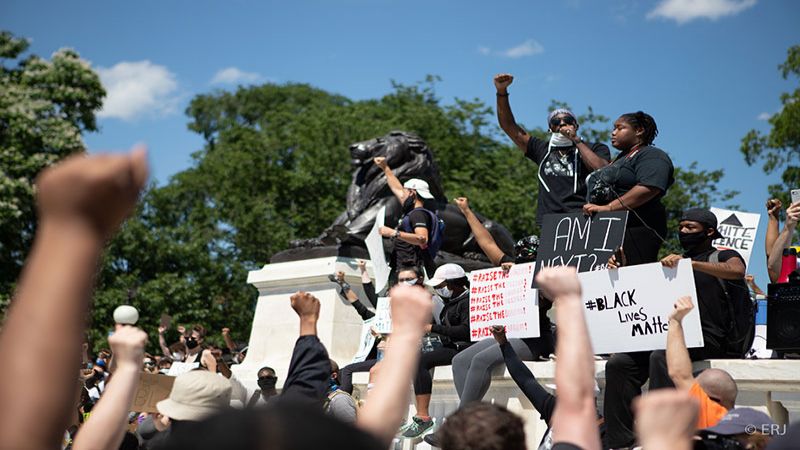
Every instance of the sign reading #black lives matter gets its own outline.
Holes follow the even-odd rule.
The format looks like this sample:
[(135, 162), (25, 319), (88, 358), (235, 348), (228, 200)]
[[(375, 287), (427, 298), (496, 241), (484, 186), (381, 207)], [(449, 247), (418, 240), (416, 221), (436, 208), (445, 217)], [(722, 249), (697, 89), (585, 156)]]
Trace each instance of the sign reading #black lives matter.
[(552, 214), (544, 216), (537, 259), (536, 273), (543, 267), (560, 266), (572, 266), (577, 268), (578, 272), (583, 272), (606, 269), (608, 260), (622, 244), (628, 215), (628, 211), (595, 213), (592, 217), (582, 213), (560, 214)]
[(676, 268), (668, 268), (659, 263), (644, 264), (609, 270), (585, 272), (578, 275), (582, 286), (582, 300), (594, 354), (658, 350), (666, 348), (669, 315), (677, 299), (683, 296), (690, 296), (695, 306), (683, 320), (683, 324), (686, 346), (690, 348), (704, 346), (693, 272), (690, 259), (682, 259)]

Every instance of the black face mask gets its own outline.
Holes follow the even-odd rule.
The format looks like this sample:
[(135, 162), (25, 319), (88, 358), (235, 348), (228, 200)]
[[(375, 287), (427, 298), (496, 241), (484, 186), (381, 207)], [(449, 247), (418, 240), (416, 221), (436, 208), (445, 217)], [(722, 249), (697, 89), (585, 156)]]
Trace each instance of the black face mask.
[(410, 212), (410, 211), (414, 209), (415, 199), (415, 195), (409, 195), (404, 202), (402, 207), (403, 209), (403, 213), (406, 214)]
[(199, 344), (199, 342), (194, 338), (188, 338), (186, 341), (186, 346), (188, 349), (192, 349), (196, 348)]
[(259, 378), (257, 382), (259, 387), (263, 391), (269, 391), (274, 390), (277, 382), (277, 377), (272, 377), (268, 376)]
[(706, 242), (709, 237), (705, 230), (699, 232), (693, 233), (688, 233), (680, 232), (678, 233), (681, 246), (683, 249), (688, 251), (696, 248)]

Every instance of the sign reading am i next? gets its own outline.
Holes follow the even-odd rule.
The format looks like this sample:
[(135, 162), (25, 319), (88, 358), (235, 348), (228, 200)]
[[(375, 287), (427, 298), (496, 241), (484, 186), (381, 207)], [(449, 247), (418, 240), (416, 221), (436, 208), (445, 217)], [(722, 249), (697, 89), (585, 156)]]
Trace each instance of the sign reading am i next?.
[(695, 284), (690, 260), (682, 259), (676, 268), (667, 268), (658, 263), (645, 264), (616, 269), (578, 273), (583, 292), (582, 300), (593, 350), (597, 354), (665, 349), (669, 315), (676, 300), (683, 296), (690, 296), (695, 307), (683, 320), (686, 344), (690, 348), (703, 346), (703, 342)]

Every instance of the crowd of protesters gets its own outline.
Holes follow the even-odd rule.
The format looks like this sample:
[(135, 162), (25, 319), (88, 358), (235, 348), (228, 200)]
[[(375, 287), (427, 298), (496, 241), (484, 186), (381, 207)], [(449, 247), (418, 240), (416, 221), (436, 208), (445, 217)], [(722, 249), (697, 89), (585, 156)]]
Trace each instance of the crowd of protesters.
[[(158, 327), (158, 354), (146, 354), (147, 334), (136, 326), (137, 312), (122, 306), (115, 315), (116, 327), (104, 349), (91, 358), (85, 336), (95, 272), (104, 245), (134, 208), (147, 178), (146, 152), (138, 148), (129, 154), (71, 158), (43, 172), (37, 182), (38, 224), (35, 241), (0, 333), (0, 349), (8, 361), (0, 377), (0, 449), (43, 448), (106, 449), (317, 449), (324, 448), (383, 449), (405, 439), (447, 449), (526, 449), (524, 421), (501, 405), (480, 402), (489, 389), (494, 368), (502, 364), (548, 426), (539, 449), (645, 448), (649, 449), (727, 448), (788, 449), (800, 443), (797, 424), (776, 437), (774, 421), (758, 410), (736, 407), (738, 386), (731, 374), (715, 368), (693, 373), (693, 360), (743, 357), (752, 341), (754, 309), (749, 288), (759, 291), (738, 252), (713, 248), (712, 242), (721, 236), (715, 215), (701, 208), (684, 211), (677, 230), (668, 230), (666, 211), (661, 201), (675, 181), (670, 155), (653, 145), (659, 131), (653, 117), (641, 111), (621, 115), (614, 123), (610, 144), (620, 152), (614, 158), (606, 144), (584, 142), (576, 115), (561, 108), (548, 114), (549, 141), (530, 136), (514, 119), (509, 102), (512, 75), (496, 75), (498, 125), (537, 167), (539, 226), (546, 214), (630, 211), (622, 248), (608, 262), (608, 269), (657, 262), (672, 268), (684, 257), (692, 260), (698, 305), (689, 297), (675, 298), (668, 326), (666, 350), (607, 355), (602, 411), (598, 411), (594, 356), (581, 300), (581, 285), (574, 267), (545, 268), (536, 276), (540, 295), (540, 338), (508, 339), (502, 326), (491, 327), (493, 338), (473, 343), (469, 333), (469, 276), (459, 264), (434, 265), (438, 219), (426, 203), (432, 196), (425, 180), (398, 180), (384, 158), (375, 158), (404, 213), (396, 228), (382, 227), (379, 234), (396, 242), (390, 260), (392, 333), (374, 332), (376, 342), (362, 361), (339, 367), (317, 336), (321, 301), (301, 290), (286, 299), (297, 315), (299, 333), (281, 390), (276, 370), (265, 366), (256, 371), (258, 389), (248, 389), (230, 368), (247, 360), (247, 347), (234, 341), (228, 328), (220, 330), (225, 347), (208, 344), (203, 325), (177, 326), (178, 341), (168, 343), (169, 321)], [(800, 215), (800, 202), (784, 207), (777, 199), (767, 202), (766, 260), (771, 283), (779, 280), (783, 252), (791, 245)], [(518, 240), (513, 254), (505, 254), (470, 208), (468, 198), (455, 199), (483, 253), (494, 266), (504, 268), (536, 260), (538, 239), (534, 234)], [(439, 424), (431, 416), (432, 368), (451, 364), (460, 407)], [(364, 299), (337, 273), (330, 278), (364, 321), (374, 318), (378, 297), (364, 261), (359, 262)], [(169, 396), (156, 404), (157, 412), (130, 411), (138, 384), (144, 373), (175, 377)], [(681, 321), (699, 305), (704, 347), (687, 349)], [(555, 359), (555, 393), (541, 385), (525, 361), (547, 360)], [(369, 390), (358, 402), (352, 395), (355, 372), (369, 372)], [(666, 237), (676, 232), (684, 253), (658, 256)], [(413, 386), (414, 416), (407, 417), (408, 391)]]

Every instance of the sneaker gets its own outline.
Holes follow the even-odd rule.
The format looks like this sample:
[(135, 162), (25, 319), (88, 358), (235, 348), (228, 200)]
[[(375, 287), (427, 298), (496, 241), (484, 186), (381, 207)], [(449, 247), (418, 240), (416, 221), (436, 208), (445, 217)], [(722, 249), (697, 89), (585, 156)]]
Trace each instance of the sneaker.
[(434, 423), (432, 419), (424, 420), (416, 416), (414, 416), (410, 425), (402, 434), (402, 437), (409, 439), (416, 439), (421, 437), (428, 432), (432, 430)]
[(441, 447), (438, 433), (434, 432), (427, 435), (423, 438), (424, 442), (428, 444), (433, 447), (439, 448)]

